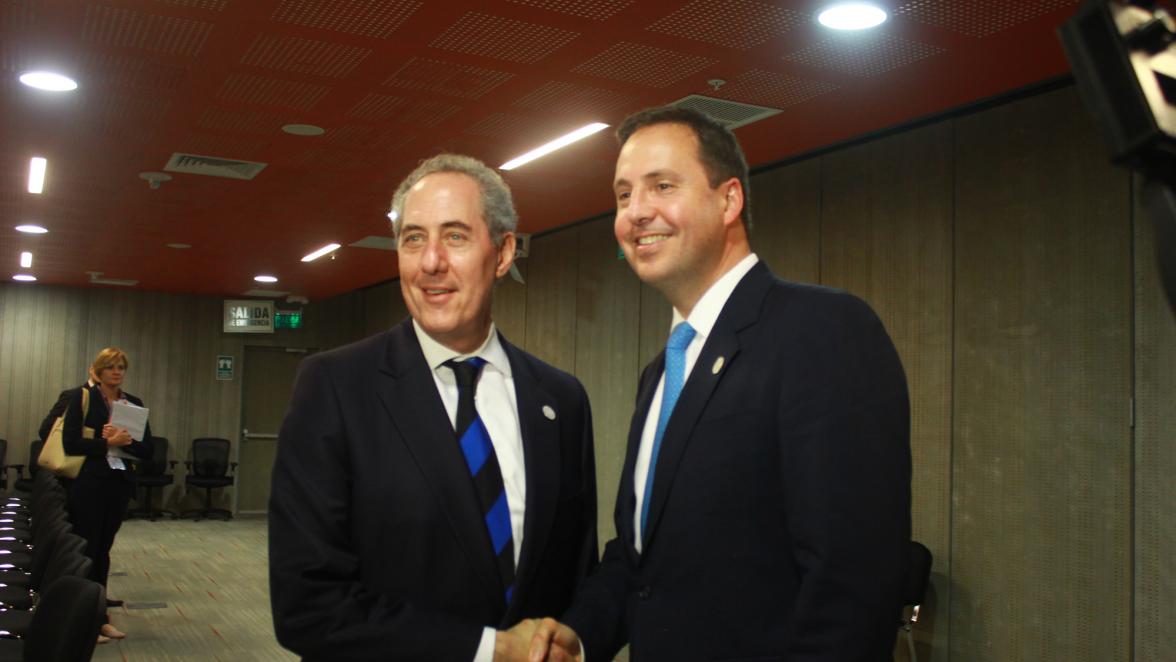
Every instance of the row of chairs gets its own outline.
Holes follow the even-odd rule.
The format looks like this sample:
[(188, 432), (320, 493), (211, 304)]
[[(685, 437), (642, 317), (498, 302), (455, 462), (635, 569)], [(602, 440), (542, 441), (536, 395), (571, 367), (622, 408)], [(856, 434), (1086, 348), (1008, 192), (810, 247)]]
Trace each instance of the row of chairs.
[[(230, 441), (219, 438), (198, 438), (193, 440), (190, 459), (184, 462), (187, 469), (185, 484), (188, 488), (201, 488), (205, 491), (204, 508), (181, 513), (181, 517), (192, 516), (198, 520), (215, 515), (228, 519), (232, 516), (230, 511), (212, 507), (211, 500), (212, 489), (232, 486), (237, 463), (230, 461)], [(145, 493), (141, 507), (127, 514), (147, 517), (153, 521), (164, 513), (177, 517), (172, 511), (153, 508), (154, 490), (173, 484), (175, 479), (174, 472), (177, 461), (168, 459), (170, 445), (167, 438), (156, 436), (152, 438), (153, 458), (139, 463), (138, 470), (132, 475), (137, 488), (142, 487)], [(0, 488), (7, 489), (7, 470), (10, 466), (18, 472), (13, 488), (21, 492), (31, 492), (38, 472), (37, 459), (44, 443), (40, 440), (31, 441), (29, 449), (28, 475), (24, 471), (26, 464), (5, 464), (7, 441), (0, 438)]]
[(91, 569), (91, 560), (84, 555), (85, 541), (73, 533), (67, 519), (65, 490), (50, 472), (40, 472), (32, 480), (32, 498), (10, 497), (0, 510), (0, 662), (15, 660), (46, 662), (72, 662), (91, 659), (106, 609), (105, 587), (86, 578)]

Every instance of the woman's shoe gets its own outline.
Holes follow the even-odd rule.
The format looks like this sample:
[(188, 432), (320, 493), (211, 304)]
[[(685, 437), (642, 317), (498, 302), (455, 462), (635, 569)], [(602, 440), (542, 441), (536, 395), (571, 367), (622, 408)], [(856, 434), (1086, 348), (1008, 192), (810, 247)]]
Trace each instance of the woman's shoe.
[(122, 639), (126, 637), (126, 633), (119, 630), (109, 623), (101, 625), (100, 634), (107, 637), (115, 639)]
[(111, 642), (111, 638), (100, 634), (97, 637), (97, 644), (101, 645), (102, 644), (107, 644)]

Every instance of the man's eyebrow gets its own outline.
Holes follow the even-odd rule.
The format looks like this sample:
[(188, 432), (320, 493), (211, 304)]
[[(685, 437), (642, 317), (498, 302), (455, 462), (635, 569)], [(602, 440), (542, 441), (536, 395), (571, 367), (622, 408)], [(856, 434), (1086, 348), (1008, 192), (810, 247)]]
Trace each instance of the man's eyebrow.
[[(473, 227), (464, 221), (458, 220), (453, 220), (445, 221), (440, 224), (441, 229), (455, 229), (453, 228), (469, 230)], [(401, 229), (401, 233), (402, 233), (412, 230), (425, 230), (424, 226), (417, 224), (404, 224)]]

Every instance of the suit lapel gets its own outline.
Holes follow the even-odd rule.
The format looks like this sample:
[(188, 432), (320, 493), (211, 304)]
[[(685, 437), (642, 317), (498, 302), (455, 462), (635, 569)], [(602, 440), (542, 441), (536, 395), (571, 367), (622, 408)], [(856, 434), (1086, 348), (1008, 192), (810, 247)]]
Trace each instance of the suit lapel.
[(465, 460), (410, 321), (406, 321), (391, 331), (380, 371), (378, 395), (402, 441), (407, 447), (437, 498), (460, 544), (492, 604), (501, 604), (503, 590), (486, 528)]
[(625, 463), (622, 472), (617, 502), (617, 509), (621, 515), (616, 525), (630, 559), (635, 565), (639, 558), (636, 551), (634, 521), (636, 503), (634, 475), (636, 460), (647, 416), (661, 375), (664, 369), (664, 349), (647, 367), (642, 375), (635, 411), (631, 422)]
[(649, 512), (647, 541), (652, 544), (662, 512), (671, 490), (679, 465), (697, 424), (715, 390), (740, 355), (738, 332), (757, 321), (760, 307), (773, 277), (761, 261), (754, 266), (735, 288), (719, 316), (684, 386), (664, 434), (657, 462)]
[[(500, 341), (508, 356), (511, 365), (526, 468), (526, 501), (522, 549), (516, 574), (516, 590), (513, 601), (508, 607), (507, 621), (517, 620), (516, 612), (528, 596), (534, 575), (545, 550), (555, 514), (560, 490), (560, 436), (558, 418), (562, 414), (555, 399), (544, 389), (540, 379), (519, 351), (499, 334)], [(553, 413), (554, 418), (549, 418), (544, 411)]]

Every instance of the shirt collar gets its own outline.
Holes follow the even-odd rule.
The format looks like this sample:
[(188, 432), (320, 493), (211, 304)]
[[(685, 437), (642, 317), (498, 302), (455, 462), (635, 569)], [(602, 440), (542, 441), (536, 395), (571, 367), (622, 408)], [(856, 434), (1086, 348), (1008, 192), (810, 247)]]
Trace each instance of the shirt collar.
[(713, 283), (698, 301), (686, 319), (675, 308), (673, 312), (671, 330), (684, 320), (695, 330), (698, 338), (704, 339), (710, 335), (719, 315), (736, 286), (758, 261), (758, 257), (753, 253), (744, 258)]
[[(472, 357), (477, 356), (485, 360), (488, 364), (508, 378), (512, 376), (510, 362), (500, 341), (493, 321), (490, 326), (488, 336), (479, 348), (472, 352), (463, 354), (449, 348), (434, 339), (413, 319), (413, 326), (427, 364), (431, 370), (435, 371), (447, 361), (455, 358), (462, 360)], [(439, 374), (451, 374), (447, 370)]]

